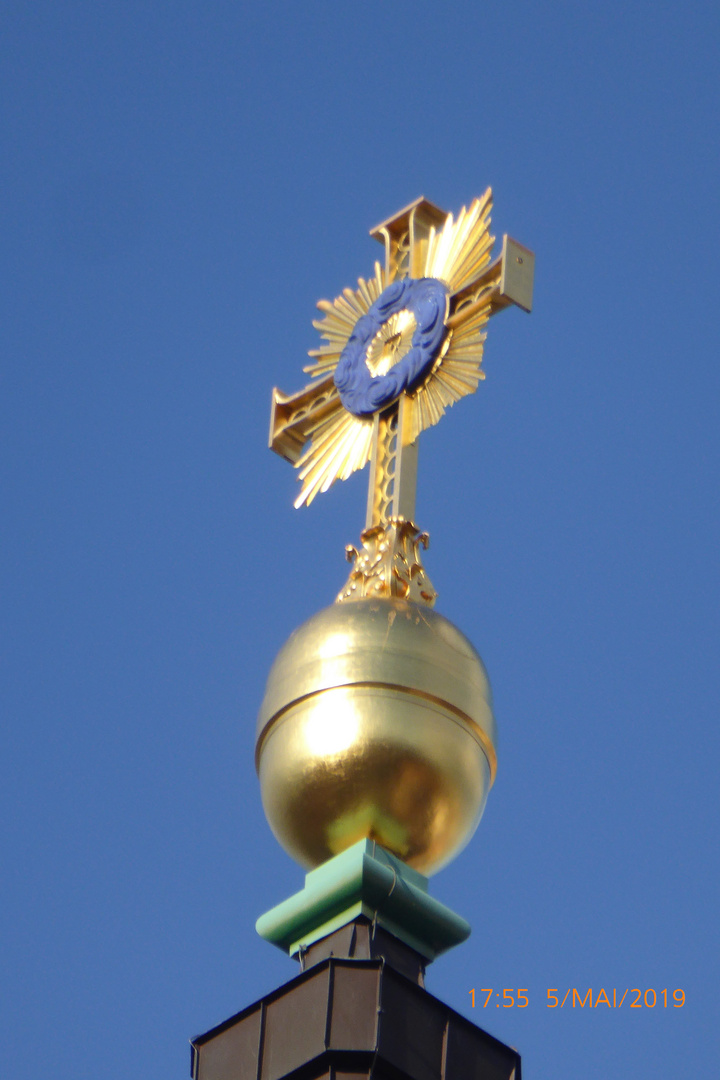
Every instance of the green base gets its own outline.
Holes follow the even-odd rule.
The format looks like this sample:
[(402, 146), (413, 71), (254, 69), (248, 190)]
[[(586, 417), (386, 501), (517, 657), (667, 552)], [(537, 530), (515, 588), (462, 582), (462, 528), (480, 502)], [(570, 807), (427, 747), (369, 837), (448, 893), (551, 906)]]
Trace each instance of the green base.
[(467, 939), (472, 929), (466, 921), (428, 894), (426, 878), (366, 838), (307, 874), (304, 889), (273, 908), (257, 920), (256, 929), (261, 937), (279, 947), (292, 956), (360, 916), (366, 916), (430, 961), (443, 952)]

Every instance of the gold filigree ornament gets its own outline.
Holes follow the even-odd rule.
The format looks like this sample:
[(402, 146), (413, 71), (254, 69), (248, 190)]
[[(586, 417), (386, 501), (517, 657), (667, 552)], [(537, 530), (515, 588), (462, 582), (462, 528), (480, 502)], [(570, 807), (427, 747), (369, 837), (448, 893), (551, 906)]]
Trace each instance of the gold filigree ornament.
[(346, 585), (337, 598), (338, 602), (364, 599), (370, 597), (394, 597), (433, 607), (437, 594), (431, 584), (421, 560), (420, 548), (426, 549), (429, 541), (428, 534), (420, 532), (413, 523), (399, 517), (391, 517), (386, 526), (377, 525), (363, 531), (360, 538), (363, 547), (360, 551), (353, 545), (346, 546), (346, 556), (353, 566)]
[[(317, 494), (325, 491), (338, 479), (345, 479), (366, 464), (370, 458), (373, 432), (373, 416), (356, 416), (344, 408), (331, 379), (358, 320), (365, 315), (390, 282), (408, 277), (437, 279), (449, 289), (444, 338), (430, 370), (421, 383), (406, 394), (410, 441), (441, 419), (449, 405), (474, 392), (485, 373), (481, 370), (486, 325), (492, 311), (492, 295), (497, 283), (482, 276), (490, 260), (493, 237), (489, 233), (492, 196), (490, 189), (454, 219), (421, 199), (408, 210), (410, 239), (386, 234), (386, 266), (376, 263), (373, 278), (358, 280), (358, 289), (347, 289), (333, 301), (319, 301), (318, 306), (325, 316), (314, 323), (326, 343), (309, 353), (314, 361), (303, 369), (327, 391), (325, 406), (314, 421), (309, 415), (303, 433), (308, 443), (294, 461), (303, 487), (294, 506), (309, 505)], [(372, 375), (385, 374), (406, 355), (411, 346), (415, 320), (410, 311), (392, 314), (369, 345), (365, 361)], [(416, 207), (431, 207), (444, 223), (421, 230), (413, 219)], [(373, 234), (384, 231), (381, 225)]]

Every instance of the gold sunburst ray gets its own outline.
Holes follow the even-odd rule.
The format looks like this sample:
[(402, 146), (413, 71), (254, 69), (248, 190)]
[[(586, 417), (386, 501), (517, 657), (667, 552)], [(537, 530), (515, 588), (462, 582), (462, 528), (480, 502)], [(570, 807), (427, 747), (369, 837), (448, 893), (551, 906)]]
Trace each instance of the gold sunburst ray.
[(489, 261), (491, 248), (494, 241), (489, 232), (492, 197), (489, 188), (482, 197), (473, 201), (467, 210), (464, 206), (455, 221), (450, 214), (441, 230), (431, 229), (428, 244), (425, 266), (425, 276), (436, 277), (446, 282), (453, 293), (459, 291), (463, 286), (476, 277)]
[(369, 460), (372, 436), (372, 422), (354, 417), (343, 409), (332, 414), (311, 431), (309, 445), (297, 462), (302, 489), (295, 503), (296, 507), (312, 502), (315, 495), (328, 489), (336, 479), (346, 479)]

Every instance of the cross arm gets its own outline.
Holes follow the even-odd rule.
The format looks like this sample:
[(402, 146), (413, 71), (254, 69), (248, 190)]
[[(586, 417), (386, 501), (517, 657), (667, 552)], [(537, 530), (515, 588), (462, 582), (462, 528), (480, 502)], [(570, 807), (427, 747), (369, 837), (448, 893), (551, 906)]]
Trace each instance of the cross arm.
[(473, 315), (475, 310), (490, 300), (492, 315), (513, 304), (528, 312), (532, 310), (534, 269), (535, 256), (533, 252), (505, 234), (501, 252), (478, 277), (453, 295), (451, 299), (451, 314), (447, 321), (450, 330)]
[(340, 403), (338, 393), (334, 385), (332, 373), (324, 378), (316, 380), (298, 392), (292, 395), (285, 394), (277, 388), (273, 388), (272, 397), (269, 440), (269, 445), (272, 450), (293, 464), (298, 461), (312, 429), (331, 412), (339, 407)]

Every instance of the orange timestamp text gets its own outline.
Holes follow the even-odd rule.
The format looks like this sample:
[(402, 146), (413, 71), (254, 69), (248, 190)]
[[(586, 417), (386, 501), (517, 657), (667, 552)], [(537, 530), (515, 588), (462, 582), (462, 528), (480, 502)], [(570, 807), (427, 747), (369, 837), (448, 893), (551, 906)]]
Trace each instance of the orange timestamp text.
[[(600, 1007), (615, 1008), (667, 1007), (682, 1008), (685, 1003), (685, 992), (681, 989), (669, 990), (665, 988), (661, 990), (633, 988), (600, 988), (596, 990), (589, 988), (582, 991), (574, 987), (566, 989), (548, 988), (546, 992), (546, 1008), (596, 1008)], [(530, 1003), (528, 988), (482, 988), (477, 991), (473, 988), (469, 990), (472, 1008), (476, 1008), (476, 1002), (480, 1007), (526, 1008)]]

